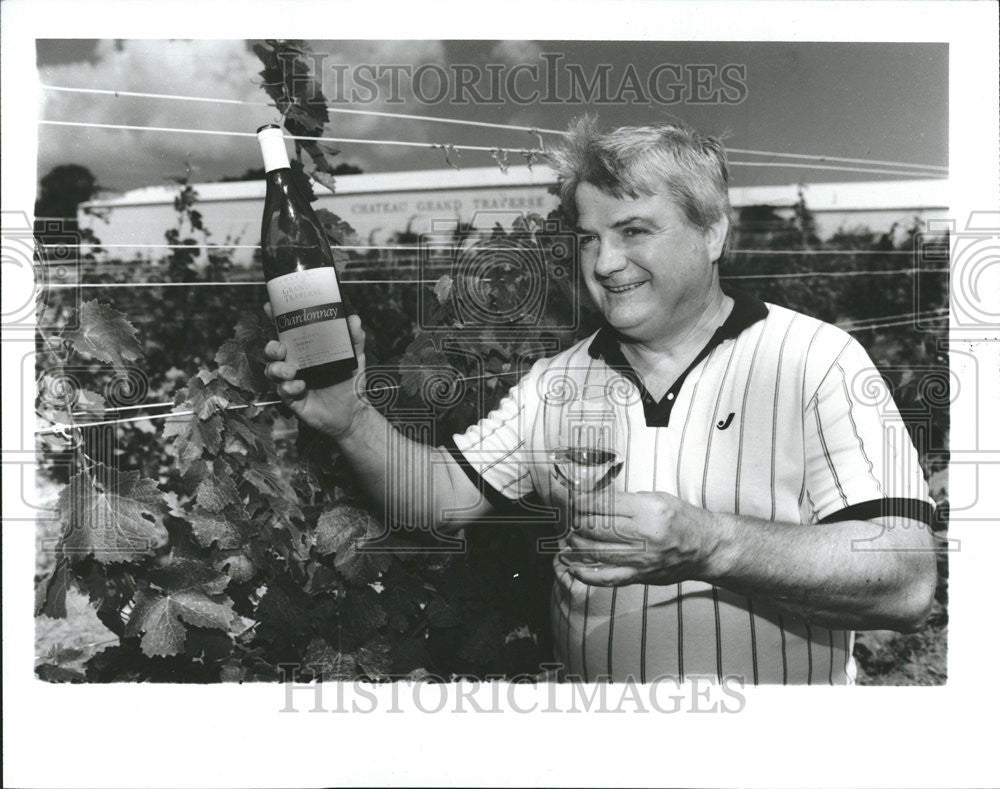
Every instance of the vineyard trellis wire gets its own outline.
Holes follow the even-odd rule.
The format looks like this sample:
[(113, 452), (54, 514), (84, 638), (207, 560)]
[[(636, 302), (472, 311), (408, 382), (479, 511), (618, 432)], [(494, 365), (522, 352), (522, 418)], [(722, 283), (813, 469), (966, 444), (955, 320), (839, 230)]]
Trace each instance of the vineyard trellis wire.
[[(543, 148), (525, 148), (436, 143), (407, 140), (352, 138), (288, 134), (285, 139), (294, 141), (320, 143), (339, 143), (433, 149), (447, 151), (469, 151), (496, 154), (501, 168), (505, 167), (502, 157), (510, 153), (515, 153), (528, 157), (529, 166), (534, 157), (545, 154)], [(729, 166), (807, 169), (915, 177), (927, 177), (927, 171), (880, 168), (876, 167), (798, 162), (753, 162), (730, 159)], [(246, 132), (170, 127), (117, 124), (75, 121), (64, 121), (41, 119), (37, 123), (47, 125), (86, 128), (100, 128), (123, 131), (145, 131), (165, 133), (180, 133), (240, 137), (257, 137), (253, 132)], [(451, 167), (455, 165), (449, 160)]]
[[(396, 120), (416, 120), (434, 123), (444, 123), (484, 128), (524, 131), (535, 134), (549, 134), (564, 136), (566, 132), (561, 130), (443, 117), (331, 107), (327, 106), (327, 112), (390, 118)], [(940, 174), (949, 172), (947, 166), (919, 164), (886, 160), (794, 153), (730, 147), (727, 149), (733, 153), (795, 159), (894, 167), (912, 171), (925, 170), (930, 174)], [(273, 103), (191, 96), (104, 89), (43, 85), (42, 90), (147, 98), (277, 108)]]

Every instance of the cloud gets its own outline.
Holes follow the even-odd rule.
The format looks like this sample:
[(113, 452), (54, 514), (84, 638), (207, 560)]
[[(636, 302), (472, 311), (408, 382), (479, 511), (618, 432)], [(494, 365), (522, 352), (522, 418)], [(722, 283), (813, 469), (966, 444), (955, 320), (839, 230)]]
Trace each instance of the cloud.
[[(101, 40), (90, 59), (40, 66), (42, 84), (237, 100), (265, 104), (270, 100), (259, 85), (261, 64), (243, 40)], [(77, 163), (90, 168), (103, 186), (121, 190), (169, 182), (190, 167), (190, 179), (195, 182), (214, 180), (260, 166), (259, 153), (254, 137), (49, 126), (39, 126), (39, 177), (58, 164)], [(423, 65), (444, 68), (450, 88), (455, 80), (443, 41), (324, 41), (307, 42), (322, 64), (323, 87), (333, 109), (361, 110), (452, 119), (470, 118), (535, 126), (538, 108), (512, 105), (479, 107), (447, 100), (434, 103), (419, 100), (412, 87), (413, 72)], [(278, 121), (275, 111), (265, 106), (246, 106), (132, 97), (44, 91), (40, 118), (150, 127), (252, 132), (263, 123)], [(534, 142), (467, 126), (333, 111), (326, 129), (327, 136), (356, 139), (475, 145)], [(337, 162), (350, 162), (369, 172), (446, 166), (443, 152), (404, 146), (343, 143)], [(537, 61), (538, 47), (531, 42), (501, 42), (482, 54), (491, 61), (510, 64)], [(362, 71), (382, 68), (371, 100), (352, 100), (351, 88), (361, 88)], [(492, 161), (483, 155), (464, 154), (457, 159), (463, 167), (488, 165)], [(395, 98), (389, 88), (388, 67), (403, 67)], [(423, 84), (425, 94), (437, 91), (433, 69), (429, 69)]]
[[(258, 84), (261, 64), (242, 40), (101, 40), (91, 60), (42, 66), (39, 71), (42, 84), (263, 102), (270, 101)], [(39, 128), (39, 177), (58, 164), (75, 163), (87, 166), (104, 186), (119, 189), (162, 183), (185, 173), (185, 161), (190, 163), (192, 181), (211, 180), (259, 166), (259, 153), (254, 138), (176, 133), (45, 126)], [(217, 105), (208, 103), (44, 91), (40, 118), (94, 123), (246, 132), (277, 119), (274, 111), (262, 106)], [(363, 64), (376, 66), (446, 64), (443, 43), (436, 41), (310, 41), (313, 51), (324, 57), (325, 93), (334, 95), (332, 64), (346, 64), (351, 75)], [(419, 121), (332, 112), (327, 134), (347, 138), (437, 141), (442, 126)], [(416, 154), (414, 148), (344, 144), (338, 161), (348, 161), (369, 170), (394, 169)], [(388, 90), (378, 92), (373, 102), (364, 103), (341, 102), (334, 107), (414, 114), (445, 115), (441, 108), (417, 103), (407, 79), (400, 83), (401, 104), (387, 104)]]
[[(324, 55), (324, 90), (334, 110), (338, 108), (416, 115), (442, 116), (440, 107), (423, 105), (415, 98), (409, 74), (425, 64), (447, 67), (443, 42), (428, 40), (351, 41), (347, 42), (321, 40), (308, 42), (314, 53)], [(420, 142), (438, 141), (441, 125), (410, 119), (394, 119), (383, 116), (340, 113), (330, 112), (332, 136), (367, 139), (402, 140)], [(350, 146), (345, 158), (355, 163), (375, 158), (380, 164), (379, 169), (388, 169), (413, 156), (414, 149), (401, 146), (383, 146), (377, 148), (377, 154), (357, 151), (360, 146)], [(398, 72), (395, 90), (391, 84), (390, 74), (395, 67), (405, 67), (406, 71)], [(348, 100), (359, 94), (364, 98), (361, 102)], [(364, 87), (365, 80), (376, 85), (375, 89)]]
[[(44, 85), (92, 88), (267, 102), (266, 94), (254, 84), (261, 64), (240, 40), (145, 40), (120, 42), (102, 41), (96, 50), (96, 61), (43, 66), (38, 72)], [(72, 162), (88, 166), (106, 186), (125, 188), (167, 181), (171, 176), (183, 174), (186, 159), (190, 159), (193, 179), (238, 173), (255, 164), (259, 156), (254, 138), (157, 132), (42, 126), (39, 131), (39, 176), (58, 164)], [(262, 107), (44, 91), (40, 117), (44, 119), (143, 126), (251, 132), (260, 124), (274, 119), (275, 111)]]

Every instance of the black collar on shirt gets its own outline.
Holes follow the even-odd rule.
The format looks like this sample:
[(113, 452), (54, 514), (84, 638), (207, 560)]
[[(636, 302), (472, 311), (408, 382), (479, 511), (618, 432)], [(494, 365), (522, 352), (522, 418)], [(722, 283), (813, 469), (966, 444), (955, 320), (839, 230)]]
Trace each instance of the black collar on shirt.
[(729, 291), (725, 293), (735, 300), (730, 314), (687, 368), (675, 381), (658, 404), (643, 385), (621, 350), (617, 333), (607, 325), (600, 329), (588, 349), (590, 356), (595, 359), (600, 358), (635, 384), (641, 394), (647, 427), (668, 427), (671, 411), (686, 378), (693, 368), (706, 358), (711, 351), (725, 340), (735, 338), (743, 331), (768, 316), (768, 308), (764, 303), (749, 295), (738, 291)]

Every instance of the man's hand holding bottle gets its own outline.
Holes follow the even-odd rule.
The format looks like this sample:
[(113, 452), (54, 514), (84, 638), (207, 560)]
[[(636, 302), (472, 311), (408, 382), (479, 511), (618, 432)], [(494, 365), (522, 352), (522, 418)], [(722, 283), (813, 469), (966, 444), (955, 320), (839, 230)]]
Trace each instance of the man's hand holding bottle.
[[(364, 352), (365, 335), (358, 315), (348, 315), (347, 322), (358, 365), (353, 377), (326, 387), (310, 387), (297, 376), (298, 371), (295, 365), (286, 361), (287, 347), (278, 340), (269, 341), (263, 350), (267, 363), (265, 370), (266, 377), (275, 385), (277, 394), (303, 422), (336, 440), (348, 436), (356, 426), (360, 416), (367, 406), (363, 398), (365, 361)], [(273, 319), (272, 305), (265, 303), (264, 310), (269, 319)]]

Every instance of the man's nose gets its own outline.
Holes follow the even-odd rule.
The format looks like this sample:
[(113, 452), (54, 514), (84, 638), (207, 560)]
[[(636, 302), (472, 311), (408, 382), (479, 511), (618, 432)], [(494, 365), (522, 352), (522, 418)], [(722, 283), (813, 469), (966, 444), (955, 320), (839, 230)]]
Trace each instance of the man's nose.
[(627, 263), (626, 255), (621, 247), (609, 240), (602, 240), (599, 249), (594, 271), (596, 276), (603, 278), (609, 277), (625, 267)]

